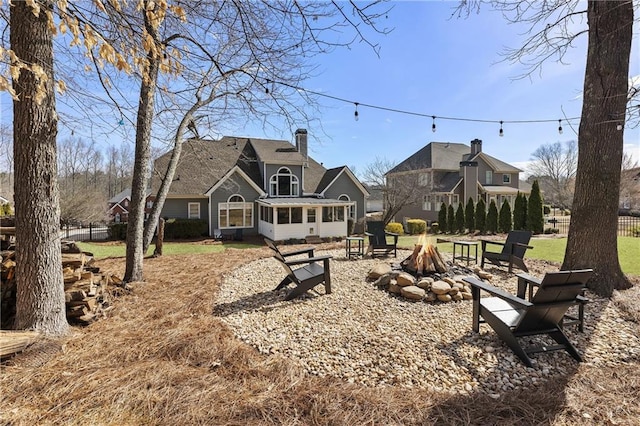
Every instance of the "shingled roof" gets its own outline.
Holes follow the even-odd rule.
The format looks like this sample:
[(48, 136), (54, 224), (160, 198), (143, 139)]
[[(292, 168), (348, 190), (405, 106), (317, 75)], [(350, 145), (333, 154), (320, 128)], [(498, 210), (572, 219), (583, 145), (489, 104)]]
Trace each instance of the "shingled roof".
[[(300, 164), (305, 162), (309, 165), (305, 169), (304, 182), (305, 192), (310, 193), (320, 192), (324, 189), (321, 184), (326, 171), (324, 167), (311, 158), (305, 160), (292, 144), (286, 141), (254, 138), (243, 138), (226, 136), (218, 140), (206, 140), (192, 139), (183, 143), (181, 158), (177, 168), (168, 195), (195, 196), (204, 195), (208, 190), (236, 165), (252, 179), (259, 187), (264, 188), (263, 180), (258, 165), (259, 161), (271, 164)], [(154, 193), (161, 183), (160, 179), (166, 169), (172, 153), (168, 152), (154, 161), (154, 173), (152, 179), (152, 186)]]
[(459, 164), (465, 154), (469, 154), (470, 150), (469, 146), (461, 143), (439, 142), (431, 142), (393, 168), (387, 173), (393, 173), (411, 170), (421, 169), (450, 170), (455, 170), (459, 169)]

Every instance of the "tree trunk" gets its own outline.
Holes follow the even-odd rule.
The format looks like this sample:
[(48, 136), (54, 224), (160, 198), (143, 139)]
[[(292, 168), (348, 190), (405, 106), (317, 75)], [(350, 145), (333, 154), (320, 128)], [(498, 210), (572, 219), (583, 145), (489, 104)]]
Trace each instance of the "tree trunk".
[[(129, 216), (127, 231), (126, 266), (124, 278), (124, 282), (143, 281), (143, 267), (144, 249), (143, 239), (145, 206), (149, 176), (148, 172), (151, 159), (150, 141), (151, 135), (151, 128), (155, 111), (155, 89), (159, 72), (160, 58), (157, 52), (150, 50), (147, 56), (148, 62), (148, 71), (142, 78), (137, 119), (135, 152)], [(154, 40), (157, 40), (157, 30), (151, 25), (148, 15), (144, 14), (145, 27)]]
[[(17, 57), (26, 63), (42, 67), (47, 79), (44, 88), (38, 88), (38, 80), (32, 71), (22, 69), (18, 79), (13, 81), (13, 87), (20, 98), (13, 105), (14, 164), (15, 182), (14, 193), (16, 221), (16, 271), (17, 293), (15, 328), (38, 330), (50, 335), (63, 334), (69, 330), (66, 318), (60, 237), (59, 190), (57, 180), (57, 157), (56, 146), (57, 122), (54, 91), (53, 60), (53, 42), (45, 10), (51, 10), (53, 1), (40, 1), (42, 9), (36, 18), (30, 5), (20, 1), (12, 2), (10, 9), (10, 44)], [(42, 101), (38, 103), (38, 95), (44, 95)]]
[(630, 53), (632, 36), (633, 8), (631, 1), (590, 1), (588, 5), (589, 36), (583, 99), (583, 107), (579, 132), (579, 148), (574, 201), (563, 270), (585, 268), (594, 268), (594, 274), (587, 286), (601, 295), (610, 296), (614, 289), (626, 289), (631, 285), (622, 272), (619, 264), (617, 244), (618, 206), (623, 145), (623, 130), (616, 130), (619, 125), (624, 125), (627, 97)]

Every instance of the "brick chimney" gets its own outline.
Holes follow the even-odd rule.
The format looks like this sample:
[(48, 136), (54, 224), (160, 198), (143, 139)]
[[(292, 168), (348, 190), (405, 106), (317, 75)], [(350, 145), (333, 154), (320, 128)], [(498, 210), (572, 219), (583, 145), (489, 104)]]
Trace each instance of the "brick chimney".
[(307, 129), (297, 129), (295, 133), (295, 138), (297, 151), (304, 157), (305, 161), (308, 160), (308, 150), (307, 133)]
[(473, 158), (476, 154), (482, 152), (482, 140), (476, 139), (475, 139), (471, 141), (471, 157), (469, 158)]

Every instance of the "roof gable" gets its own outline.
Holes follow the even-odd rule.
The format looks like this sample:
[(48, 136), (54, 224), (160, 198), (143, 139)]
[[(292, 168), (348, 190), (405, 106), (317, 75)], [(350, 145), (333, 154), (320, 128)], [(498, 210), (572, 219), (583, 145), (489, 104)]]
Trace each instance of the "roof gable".
[(469, 154), (471, 148), (465, 144), (446, 142), (431, 142), (390, 170), (388, 173), (393, 173), (412, 170), (425, 169), (450, 170), (453, 171), (459, 169), (459, 164), (465, 154)]
[(339, 177), (344, 174), (353, 182), (364, 195), (369, 195), (369, 192), (367, 190), (357, 178), (350, 170), (347, 166), (342, 166), (327, 170), (318, 186), (318, 193), (322, 194), (336, 182)]
[(487, 154), (483, 152), (480, 152), (470, 160), (473, 161), (477, 161), (478, 158), (480, 158), (492, 168), (496, 172), (518, 173), (523, 171), (509, 164)]

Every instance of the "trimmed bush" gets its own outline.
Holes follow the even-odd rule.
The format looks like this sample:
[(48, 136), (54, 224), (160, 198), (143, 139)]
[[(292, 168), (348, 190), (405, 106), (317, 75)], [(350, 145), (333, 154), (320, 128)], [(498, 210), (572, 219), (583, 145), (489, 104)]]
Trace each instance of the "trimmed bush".
[(397, 222), (389, 222), (385, 227), (385, 231), (392, 233), (397, 233), (395, 234), (403, 235), (404, 233), (404, 229), (402, 224)]
[(438, 222), (434, 222), (431, 224), (430, 231), (431, 233), (436, 234), (440, 232), (439, 225), (439, 223)]
[(455, 212), (453, 206), (454, 205), (449, 204), (448, 208), (447, 217), (447, 231), (452, 234), (456, 232), (455, 217)]
[(476, 229), (482, 233), (486, 233), (486, 205), (483, 199), (481, 197), (475, 208), (475, 221)]
[(519, 191), (515, 200), (514, 208), (513, 213), (513, 230), (525, 230), (526, 220), (527, 200), (523, 193), (522, 195)]
[(165, 239), (183, 239), (196, 238), (208, 235), (208, 226), (207, 222), (201, 219), (185, 219), (175, 218), (166, 220), (164, 234), (165, 232)]
[(119, 240), (123, 241), (126, 240), (127, 223), (113, 223), (108, 226), (107, 232), (109, 239), (114, 240)]
[(474, 202), (472, 198), (470, 197), (465, 207), (465, 226), (469, 232), (473, 232), (476, 228), (475, 227), (475, 211)]
[(507, 233), (512, 230), (512, 214), (510, 205), (505, 198), (502, 204), (499, 214), (499, 219), (498, 228), (499, 232), (503, 233)]
[(465, 221), (463, 203), (458, 203), (458, 207), (456, 211), (455, 220), (455, 225), (458, 233), (462, 234), (465, 230)]
[(438, 216), (438, 220), (439, 228), (440, 232), (446, 233), (447, 231), (447, 207), (445, 203), (443, 202), (440, 207), (439, 213)]
[(533, 183), (531, 192), (527, 206), (527, 213), (526, 228), (535, 234), (539, 234), (543, 232), (544, 225), (543, 204), (542, 197), (537, 179)]
[(488, 211), (486, 219), (486, 228), (488, 232), (492, 233), (496, 233), (498, 228), (498, 212), (496, 204), (494, 200), (491, 200)]
[(411, 219), (407, 220), (407, 230), (410, 235), (418, 235), (426, 233), (427, 225), (426, 226), (426, 221), (421, 219)]
[(557, 228), (547, 228), (544, 230), (544, 234), (557, 234), (559, 233), (559, 229)]

